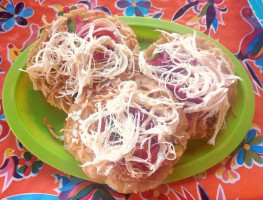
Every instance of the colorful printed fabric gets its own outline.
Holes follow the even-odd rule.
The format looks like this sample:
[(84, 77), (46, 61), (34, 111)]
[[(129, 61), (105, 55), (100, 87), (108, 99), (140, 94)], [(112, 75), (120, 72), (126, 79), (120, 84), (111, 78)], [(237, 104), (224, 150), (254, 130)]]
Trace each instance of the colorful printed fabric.
[(2, 99), (0, 103), (0, 199), (12, 200), (31, 199), (116, 199), (152, 199), (203, 200), (213, 199), (218, 200), (231, 199), (263, 199), (263, 137), (262, 133), (263, 127), (262, 113), (263, 105), (263, 80), (262, 76), (263, 68), (263, 29), (246, 1), (234, 0), (230, 1), (222, 0), (180, 0), (176, 1), (170, 0), (163, 1), (153, 0), (85, 0), (81, 1), (43, 0), (28, 1), (14, 0), (0, 0), (0, 89), (1, 95), (5, 77), (10, 67), (19, 54), (37, 38), (43, 23), (41, 19), (44, 14), (49, 22), (55, 17), (80, 7), (92, 10), (101, 10), (112, 15), (119, 15), (151, 17), (182, 24), (201, 31), (215, 39), (228, 48), (242, 64), (249, 76), (253, 85), (256, 102), (255, 114), (253, 122), (247, 135), (234, 152), (215, 166), (201, 173), (183, 180), (161, 185), (155, 189), (137, 194), (120, 194), (105, 185), (70, 176), (44, 163), (27, 150), (16, 138), (10, 129), (6, 121), (2, 106)]

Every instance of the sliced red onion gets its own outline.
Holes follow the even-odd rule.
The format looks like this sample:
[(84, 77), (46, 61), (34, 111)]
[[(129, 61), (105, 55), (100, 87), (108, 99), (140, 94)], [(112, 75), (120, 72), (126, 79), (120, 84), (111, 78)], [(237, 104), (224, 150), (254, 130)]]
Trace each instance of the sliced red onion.
[(108, 60), (109, 59), (109, 55), (106, 54), (105, 56), (105, 53), (99, 52), (94, 52), (93, 57), (93, 59), (97, 62), (103, 62)]
[(101, 121), (101, 132), (104, 132), (105, 131), (106, 123), (107, 118), (103, 117)]
[[(143, 123), (148, 117), (148, 115), (144, 113), (140, 112), (142, 111), (137, 108), (131, 107), (129, 108), (129, 112), (133, 114), (134, 117), (139, 115), (140, 113), (140, 125), (141, 127)], [(145, 129), (148, 130), (152, 128), (153, 126), (154, 128), (154, 124), (152, 120), (146, 125)]]
[[(116, 44), (117, 43), (118, 44), (119, 43), (116, 37), (113, 32), (107, 30), (104, 30), (96, 32), (93, 34), (93, 36), (98, 38), (99, 37), (104, 36), (108, 36), (114, 40)], [(95, 26), (94, 30), (95, 28), (95, 30), (99, 28), (98, 26)]]
[(198, 64), (197, 60), (195, 59), (196, 60), (191, 60), (190, 63), (192, 66), (197, 66)]
[(169, 54), (168, 56), (167, 51), (166, 53), (165, 51), (160, 54), (162, 55), (155, 60), (148, 63), (151, 65), (156, 66), (171, 65), (172, 65), (172, 63), (169, 59)]
[[(156, 142), (158, 142), (158, 140), (157, 136), (153, 136), (150, 141), (149, 140), (148, 140), (141, 146), (141, 144), (137, 143), (136, 146), (137, 148), (134, 153), (134, 156), (138, 157), (145, 160), (146, 159), (148, 158), (148, 155), (145, 149), (149, 144), (149, 142), (151, 142), (150, 144), (151, 146), (150, 152), (151, 156), (151, 161), (150, 159), (151, 164), (155, 164), (157, 160), (158, 156), (158, 153), (160, 149), (160, 145)], [(150, 170), (148, 166), (144, 163), (139, 162), (137, 161), (133, 161), (134, 166), (139, 167), (137, 168), (143, 169), (147, 171), (149, 171)]]
[[(113, 32), (107, 30), (103, 30), (101, 31), (95, 32), (93, 35), (93, 37), (97, 37), (98, 38), (102, 36), (108, 36), (113, 39), (116, 43), (119, 43), (117, 38), (114, 34)], [(81, 21), (80, 17), (78, 16), (76, 16), (76, 32), (78, 33), (87, 23), (91, 23), (93, 21)], [(81, 35), (80, 37), (84, 38), (87, 34), (89, 30), (88, 27)], [(95, 25), (94, 30), (98, 30), (96, 29), (101, 28), (104, 26), (96, 26)]]
[(197, 104), (199, 104), (203, 102), (203, 99), (201, 98), (189, 98), (185, 101), (191, 102)]
[(84, 21), (81, 21), (79, 16), (76, 16), (75, 21), (76, 19), (76, 32), (78, 33), (82, 28), (84, 26), (88, 23)]
[[(188, 99), (187, 98), (187, 97), (185, 93), (179, 90), (183, 87), (181, 86), (177, 86), (175, 90), (176, 95), (182, 100)], [(173, 90), (172, 92), (174, 92), (174, 87)]]

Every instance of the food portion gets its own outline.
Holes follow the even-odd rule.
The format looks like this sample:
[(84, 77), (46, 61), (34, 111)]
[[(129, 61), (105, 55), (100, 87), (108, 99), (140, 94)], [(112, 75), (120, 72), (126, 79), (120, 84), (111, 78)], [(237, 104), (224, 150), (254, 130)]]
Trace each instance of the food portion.
[(233, 103), (236, 95), (236, 82), (238, 78), (235, 74), (234, 66), (231, 61), (222, 50), (209, 40), (195, 34), (191, 35), (182, 35), (175, 33), (169, 33), (161, 31), (162, 35), (161, 39), (152, 44), (144, 51), (139, 54), (139, 63), (140, 71), (145, 75), (151, 78), (171, 91), (178, 100), (184, 104), (184, 113), (186, 114), (189, 124), (187, 131), (191, 134), (191, 138), (196, 139), (207, 137), (209, 139), (208, 144), (215, 144), (215, 139), (219, 131), (224, 125), (226, 114)]
[(44, 29), (39, 38), (29, 52), (27, 59), (27, 66), (26, 71), (33, 83), (33, 89), (42, 91), (48, 102), (53, 105), (64, 110), (67, 114), (74, 101), (77, 101), (85, 86), (91, 88), (97, 83), (103, 82), (109, 79), (113, 79), (117, 76), (125, 72), (133, 73), (135, 68), (135, 60), (134, 55), (138, 53), (139, 47), (136, 37), (131, 28), (122, 22), (116, 17), (109, 16), (101, 11), (74, 10), (60, 17), (51, 23), (47, 23), (44, 17)]
[(189, 139), (208, 138), (210, 144), (214, 144), (216, 136), (223, 125), (227, 112), (233, 103), (236, 95), (236, 82), (239, 78), (235, 74), (235, 69), (230, 59), (214, 44), (208, 40), (195, 34), (191, 35), (181, 35), (162, 31), (162, 37), (143, 51), (139, 53), (139, 46), (135, 35), (130, 27), (122, 22), (115, 16), (109, 16), (100, 11), (74, 10), (59, 17), (51, 23), (47, 23), (44, 17), (44, 28), (39, 38), (35, 43), (28, 54), (26, 71), (31, 79), (34, 89), (42, 92), (48, 102), (68, 114), (64, 127), (64, 137), (58, 137), (54, 132), (52, 125), (44, 117), (42, 121), (55, 139), (64, 140), (64, 146), (80, 163), (83, 170), (92, 181), (104, 181), (111, 187), (121, 193), (141, 192), (157, 187), (173, 170), (173, 166), (178, 162), (186, 148)]
[(65, 147), (70, 152), (82, 163), (82, 167), (85, 173), (93, 180), (103, 180), (111, 187), (121, 193), (126, 193), (143, 191), (157, 187), (172, 171), (172, 167), (180, 158), (186, 147), (189, 137), (185, 130), (187, 126), (187, 121), (185, 116), (182, 111), (182, 105), (176, 101), (170, 91), (160, 86), (152, 80), (142, 75), (136, 75), (132, 78), (128, 79), (121, 77), (115, 80), (97, 87), (93, 95), (81, 104), (74, 104), (71, 109), (65, 124), (64, 132), (65, 134)]

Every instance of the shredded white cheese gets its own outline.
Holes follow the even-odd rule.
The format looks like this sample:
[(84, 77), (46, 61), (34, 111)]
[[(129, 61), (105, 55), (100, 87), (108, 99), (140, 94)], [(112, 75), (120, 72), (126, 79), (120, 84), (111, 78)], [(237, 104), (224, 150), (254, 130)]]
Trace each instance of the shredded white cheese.
[[(168, 58), (162, 65), (152, 65), (147, 62), (143, 51), (139, 53), (139, 66), (142, 73), (164, 85), (168, 88), (174, 88), (174, 95), (181, 101), (185, 103), (184, 113), (189, 113), (200, 112), (205, 114), (204, 120), (217, 114), (217, 120), (216, 129), (212, 137), (208, 143), (214, 145), (216, 136), (222, 125), (227, 111), (230, 107), (227, 94), (229, 86), (236, 82), (236, 80), (240, 78), (235, 75), (230, 65), (222, 55), (218, 55), (208, 50), (203, 50), (197, 49), (196, 42), (196, 33), (183, 37), (182, 35), (174, 33), (170, 34), (161, 30), (161, 32), (171, 38), (169, 42), (163, 44), (157, 45), (153, 52), (152, 57), (159, 55), (166, 51)], [(201, 99), (201, 102), (187, 101), (190, 99)]]
[[(52, 25), (50, 37), (48, 41), (43, 41), (36, 56), (32, 59), (34, 63), (25, 70), (30, 76), (33, 82), (34, 88), (38, 88), (38, 80), (45, 79), (50, 86), (49, 87), (61, 85), (58, 89), (58, 98), (69, 95), (73, 96), (77, 94), (76, 100), (80, 95), (84, 87), (95, 83), (102, 82), (108, 79), (112, 79), (127, 70), (134, 71), (135, 64), (132, 51), (125, 45), (124, 37), (117, 28), (114, 23), (107, 19), (96, 19), (92, 22), (87, 24), (77, 33), (71, 33), (59, 29), (59, 21), (55, 21)], [(99, 37), (93, 36), (96, 33), (104, 30), (112, 32), (120, 40), (117, 44), (109, 35), (104, 35)], [(98, 53), (106, 58), (99, 61), (94, 60), (94, 56)], [(47, 95), (49, 90), (55, 90), (52, 88), (43, 88), (42, 89), (47, 91), (42, 92)], [(88, 33), (84, 38), (79, 37), (85, 31)], [(102, 26), (100, 27), (95, 30), (95, 26)]]
[[(94, 155), (94, 159), (82, 165), (83, 166), (96, 165), (98, 174), (108, 175), (110, 171), (114, 166), (125, 165), (131, 177), (139, 178), (149, 176), (155, 172), (162, 164), (164, 160), (173, 160), (177, 157), (172, 141), (167, 141), (166, 137), (175, 133), (179, 122), (179, 116), (177, 110), (178, 106), (173, 100), (167, 90), (163, 89), (156, 89), (144, 94), (139, 90), (136, 82), (132, 81), (126, 81), (121, 83), (118, 87), (116, 95), (105, 104), (98, 102), (96, 105), (98, 111), (90, 115), (87, 119), (79, 120), (80, 111), (73, 112), (69, 116), (79, 124), (78, 134), (74, 133), (74, 137), (80, 136), (81, 141), (87, 148), (92, 150)], [(146, 153), (145, 158), (135, 154), (137, 149), (144, 149)], [(150, 150), (156, 145), (159, 145), (158, 153), (153, 155)], [(133, 113), (129, 112), (129, 108), (136, 108), (141, 112)], [(105, 128), (102, 128), (103, 119), (106, 119)], [(155, 155), (157, 161), (152, 161)], [(147, 169), (141, 169), (144, 165)], [(112, 140), (113, 134), (115, 139)], [(144, 119), (143, 123), (140, 119)], [(94, 127), (96, 124), (96, 130)]]

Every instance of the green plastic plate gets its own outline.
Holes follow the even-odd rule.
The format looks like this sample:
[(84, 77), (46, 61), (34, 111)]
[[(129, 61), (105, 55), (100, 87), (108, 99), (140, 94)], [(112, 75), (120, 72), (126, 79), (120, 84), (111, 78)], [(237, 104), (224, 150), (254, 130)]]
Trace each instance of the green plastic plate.
[[(41, 92), (32, 90), (32, 84), (27, 74), (18, 69), (26, 67), (26, 57), (30, 48), (29, 46), (17, 59), (11, 67), (8, 73), (4, 84), (3, 93), (3, 105), (7, 121), (16, 136), (26, 148), (40, 159), (53, 167), (71, 175), (85, 179), (89, 179), (82, 171), (78, 162), (64, 149), (63, 142), (58, 141), (52, 137), (45, 126), (42, 121), (42, 117), (46, 117), (54, 127), (55, 132), (62, 134), (61, 130), (66, 116), (63, 112), (49, 105), (45, 100)], [(238, 81), (237, 87), (238, 91), (237, 99), (234, 104), (234, 109), (237, 115), (237, 118), (229, 112), (226, 119), (226, 128), (220, 132), (214, 146), (209, 146), (204, 140), (190, 141), (186, 151), (179, 163), (174, 166), (174, 172), (164, 181), (167, 182), (178, 180), (194, 175), (207, 169), (219, 162), (232, 152), (240, 143), (248, 131), (252, 121), (254, 112), (254, 94), (250, 80), (243, 67), (233, 55), (225, 48), (217, 42), (199, 32), (203, 36), (213, 41), (227, 53), (234, 63), (236, 67), (236, 72), (244, 81)], [(120, 19), (130, 25), (137, 36), (142, 49), (146, 48), (149, 44), (155, 41), (160, 36), (156, 29), (160, 29), (170, 32), (177, 32), (182, 34), (193, 33), (193, 30), (182, 25), (166, 21), (149, 18), (131, 17), (120, 17)]]

